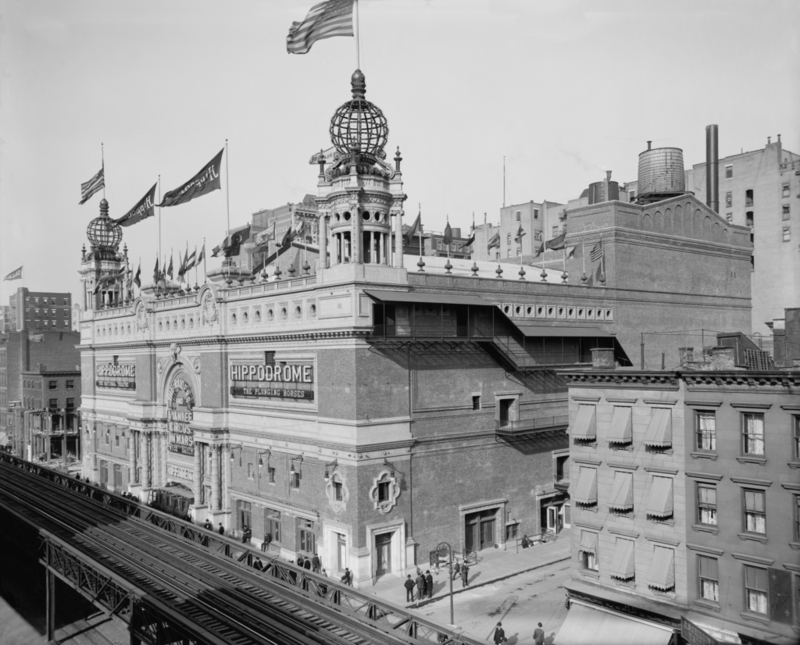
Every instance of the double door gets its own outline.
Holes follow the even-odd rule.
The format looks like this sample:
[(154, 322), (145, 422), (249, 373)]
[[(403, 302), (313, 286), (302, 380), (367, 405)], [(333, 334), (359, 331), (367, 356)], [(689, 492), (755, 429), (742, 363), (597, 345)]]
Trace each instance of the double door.
[(497, 509), (493, 509), (465, 515), (465, 547), (466, 551), (477, 551), (493, 547), (496, 542), (495, 538)]
[(376, 575), (380, 576), (392, 572), (391, 551), (391, 547), (392, 533), (378, 534), (375, 538), (376, 568)]

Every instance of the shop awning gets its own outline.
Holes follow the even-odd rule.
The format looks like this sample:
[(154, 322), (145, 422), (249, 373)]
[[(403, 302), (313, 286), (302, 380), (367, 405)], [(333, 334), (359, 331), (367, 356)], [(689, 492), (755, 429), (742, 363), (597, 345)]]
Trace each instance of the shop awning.
[(581, 530), (581, 541), (578, 550), (579, 554), (589, 553), (596, 557), (597, 557), (597, 542), (598, 534), (591, 531)]
[(568, 432), (573, 439), (594, 440), (596, 436), (595, 414), (596, 406), (592, 405), (583, 405), (579, 405), (577, 416), (574, 423), (570, 428)]
[(655, 546), (653, 558), (651, 563), (647, 580), (648, 586), (661, 591), (668, 591), (673, 589), (675, 583), (674, 574), (674, 550), (666, 547)]
[(632, 442), (632, 432), (631, 415), (632, 407), (615, 406), (610, 428), (606, 439), (611, 443), (627, 444)]
[(666, 518), (673, 515), (673, 480), (669, 477), (654, 476), (645, 510), (647, 515), (659, 518)]
[(608, 338), (613, 336), (609, 333), (596, 327), (552, 326), (532, 323), (513, 319), (511, 320), (526, 337), (555, 337), (588, 338)]
[(609, 499), (609, 508), (616, 511), (629, 511), (633, 509), (633, 492), (632, 488), (633, 474), (629, 472), (623, 472), (617, 471), (615, 474), (611, 495)]
[(671, 418), (671, 410), (664, 408), (655, 408), (650, 422), (644, 438), (644, 444), (649, 446), (660, 447), (667, 447), (671, 446), (672, 437)]
[(615, 645), (668, 645), (673, 635), (673, 630), (667, 627), (644, 621), (644, 620), (625, 616), (600, 607), (595, 608), (573, 600), (565, 621), (558, 632), (555, 642), (559, 645), (607, 645), (611, 642)]
[(611, 577), (623, 580), (631, 580), (635, 575), (634, 541), (629, 539), (617, 538), (613, 557), (609, 573)]
[(581, 467), (579, 477), (578, 484), (573, 499), (577, 503), (587, 505), (592, 505), (597, 503), (597, 470), (594, 468)]
[(437, 293), (420, 293), (403, 291), (383, 290), (365, 290), (364, 293), (370, 297), (380, 302), (389, 303), (407, 303), (461, 305), (484, 306), (494, 306), (492, 303), (478, 296)]

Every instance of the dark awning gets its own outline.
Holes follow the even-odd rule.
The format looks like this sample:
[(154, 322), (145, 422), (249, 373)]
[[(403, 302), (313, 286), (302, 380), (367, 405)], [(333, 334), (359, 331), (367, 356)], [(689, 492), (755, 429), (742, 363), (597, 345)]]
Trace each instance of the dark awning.
[(422, 293), (402, 291), (382, 290), (364, 290), (365, 294), (380, 302), (391, 303), (410, 303), (433, 304), (461, 305), (484, 306), (495, 306), (490, 302), (478, 296), (470, 295), (461, 295), (438, 293)]
[(555, 326), (549, 326), (510, 319), (526, 337), (581, 337), (585, 338), (612, 337), (610, 333), (599, 328), (595, 327)]

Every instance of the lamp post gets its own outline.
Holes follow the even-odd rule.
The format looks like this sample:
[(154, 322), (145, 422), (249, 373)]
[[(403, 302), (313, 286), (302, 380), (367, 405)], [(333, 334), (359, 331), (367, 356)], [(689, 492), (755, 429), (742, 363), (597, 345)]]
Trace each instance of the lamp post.
[(67, 431), (66, 416), (67, 412), (65, 407), (64, 409), (61, 409), (60, 422), (62, 433), (62, 458), (65, 471), (68, 471), (67, 452)]
[(448, 566), (449, 573), (448, 573), (450, 593), (450, 624), (454, 625), (453, 590), (453, 559), (452, 548), (450, 544), (446, 542), (442, 542), (437, 545), (436, 551), (438, 559), (440, 553), (446, 550), (448, 554)]

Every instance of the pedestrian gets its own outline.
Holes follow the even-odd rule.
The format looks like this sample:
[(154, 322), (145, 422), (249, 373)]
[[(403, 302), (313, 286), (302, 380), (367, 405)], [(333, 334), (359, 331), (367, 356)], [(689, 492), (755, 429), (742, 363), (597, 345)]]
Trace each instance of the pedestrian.
[(468, 582), (469, 570), (469, 566), (465, 563), (461, 568), (462, 589), (469, 586)]
[(507, 642), (507, 639), (501, 622), (498, 622), (495, 630), (494, 637), (494, 641), (495, 645), (499, 645)]
[(312, 565), (312, 571), (319, 574), (321, 563), (320, 559), (317, 553), (315, 552), (313, 556), (311, 561)]
[(208, 518), (205, 520), (204, 527), (207, 530), (213, 530), (213, 526)]
[(263, 565), (260, 559), (256, 558), (253, 564), (253, 568), (254, 568), (259, 571), (263, 570)]
[(327, 577), (327, 574), (326, 569), (322, 568), (321, 570), (321, 574), (323, 577)]
[(414, 594), (415, 584), (409, 573), (405, 582), (403, 583), (407, 593), (406, 602), (414, 602)]
[(417, 592), (418, 600), (421, 600), (425, 598), (425, 584), (426, 586), (425, 579), (420, 571), (416, 579)]
[(538, 625), (533, 634), (534, 642), (535, 645), (544, 645), (545, 641), (545, 633), (542, 627), (542, 623), (539, 621)]
[(311, 570), (312, 568), (312, 564), (311, 559), (305, 557), (303, 567), (307, 570)]
[(523, 549), (527, 548), (532, 545), (531, 544), (530, 540), (527, 535), (523, 535), (523, 537), (521, 543)]
[(250, 539), (251, 533), (249, 527), (245, 526), (243, 532), (242, 539), (242, 543), (248, 543)]
[(219, 523), (218, 533), (221, 535), (224, 535), (225, 531), (224, 527), (223, 527), (222, 523)]
[(301, 568), (303, 568), (304, 564), (304, 557), (301, 555), (299, 555), (297, 559), (297, 566)]
[(460, 571), (461, 567), (459, 562), (456, 561), (453, 569), (452, 578), (454, 580), (460, 575)]
[(352, 572), (347, 567), (345, 570), (344, 579), (344, 583), (349, 586), (352, 586), (353, 578)]
[(269, 550), (272, 539), (272, 534), (268, 531), (264, 534), (264, 539), (261, 546), (261, 551), (265, 552)]
[(432, 597), (433, 593), (433, 577), (430, 571), (431, 570), (427, 570), (425, 575), (426, 585), (426, 594), (428, 598)]

